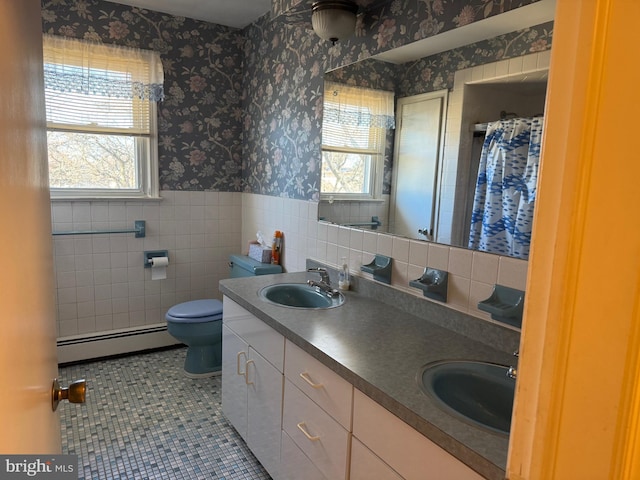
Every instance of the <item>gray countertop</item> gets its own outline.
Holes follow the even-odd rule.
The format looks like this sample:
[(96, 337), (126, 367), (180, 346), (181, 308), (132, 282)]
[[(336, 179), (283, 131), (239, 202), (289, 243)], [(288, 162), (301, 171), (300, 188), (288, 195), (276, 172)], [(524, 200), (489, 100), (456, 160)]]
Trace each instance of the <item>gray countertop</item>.
[[(478, 360), (508, 365), (514, 363), (514, 358), (504, 348), (500, 350), (432, 322), (429, 316), (436, 315), (444, 309), (440, 306), (431, 313), (419, 317), (359, 292), (345, 291), (346, 302), (341, 307), (324, 310), (294, 309), (271, 304), (259, 298), (258, 292), (262, 287), (276, 283), (301, 283), (318, 276), (304, 272), (221, 280), (220, 291), (337, 373), (382, 406), (482, 475), (491, 480), (504, 479), (509, 437), (490, 432), (457, 419), (439, 408), (419, 387), (416, 378), (422, 366), (433, 361), (457, 359)], [(478, 320), (464, 315), (471, 323)]]

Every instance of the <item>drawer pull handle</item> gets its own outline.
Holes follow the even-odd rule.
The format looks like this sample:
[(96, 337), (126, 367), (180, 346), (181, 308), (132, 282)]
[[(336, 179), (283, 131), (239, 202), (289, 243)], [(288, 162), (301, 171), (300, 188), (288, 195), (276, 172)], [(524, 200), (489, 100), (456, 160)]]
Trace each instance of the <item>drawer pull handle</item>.
[(249, 365), (255, 363), (254, 360), (248, 360), (245, 364), (245, 372), (244, 377), (245, 375), (245, 381), (246, 385), (253, 385), (254, 383), (253, 381), (249, 381)]
[(319, 383), (314, 383), (309, 377), (308, 373), (304, 372), (300, 373), (300, 377), (307, 383), (312, 387), (316, 389), (323, 388), (324, 386), (323, 384)]
[(241, 351), (237, 353), (237, 375), (241, 376), (245, 376), (246, 372), (241, 372), (240, 369), (240, 357), (243, 356), (245, 357), (245, 363), (246, 361), (246, 352), (242, 351)]
[(305, 437), (311, 441), (316, 441), (320, 440), (320, 436), (313, 436), (308, 433), (306, 429), (306, 422), (302, 422), (297, 424), (297, 428), (305, 435)]

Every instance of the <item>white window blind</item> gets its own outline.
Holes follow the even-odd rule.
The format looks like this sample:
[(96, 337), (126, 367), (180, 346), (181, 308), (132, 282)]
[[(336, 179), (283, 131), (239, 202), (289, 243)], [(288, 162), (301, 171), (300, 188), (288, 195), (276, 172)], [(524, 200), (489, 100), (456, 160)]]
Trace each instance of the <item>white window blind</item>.
[(341, 196), (345, 198), (373, 198), (379, 195), (381, 188), (380, 178), (382, 174), (385, 145), (386, 130), (394, 127), (394, 93), (392, 92), (357, 87), (331, 82), (325, 82), (322, 140), (323, 161), (321, 193)]
[(163, 99), (163, 72), (160, 57), (157, 52), (89, 42), (45, 34), (43, 43), (47, 128), (48, 132), (50, 185), (53, 196), (90, 197), (115, 196), (157, 196), (156, 110), (155, 102)]
[(163, 69), (159, 56), (156, 52), (109, 45), (98, 44), (49, 35), (44, 35), (44, 58), (47, 123), (50, 130), (68, 130), (110, 133), (124, 133), (136, 135), (150, 135), (150, 101), (162, 100)]
[(348, 125), (355, 125), (365, 127), (376, 127), (391, 129), (395, 127), (394, 92), (353, 86), (328, 81), (325, 82), (324, 115), (323, 119), (333, 124)]

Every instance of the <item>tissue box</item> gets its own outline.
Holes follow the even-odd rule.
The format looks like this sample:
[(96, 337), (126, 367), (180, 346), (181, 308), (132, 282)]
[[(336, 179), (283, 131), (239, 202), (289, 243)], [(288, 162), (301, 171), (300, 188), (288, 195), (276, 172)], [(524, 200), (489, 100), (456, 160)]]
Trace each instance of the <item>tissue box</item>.
[(249, 251), (248, 256), (253, 259), (259, 262), (264, 263), (271, 263), (272, 250), (268, 247), (264, 247), (257, 243), (249, 243)]

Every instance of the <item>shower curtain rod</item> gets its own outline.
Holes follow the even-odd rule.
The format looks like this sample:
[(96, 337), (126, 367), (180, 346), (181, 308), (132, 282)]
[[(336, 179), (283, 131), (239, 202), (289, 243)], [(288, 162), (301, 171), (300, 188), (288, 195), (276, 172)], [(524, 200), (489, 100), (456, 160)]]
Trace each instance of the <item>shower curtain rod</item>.
[[(472, 125), (471, 130), (474, 133), (486, 133), (489, 123), (493, 123), (493, 121), (489, 122), (479, 123)], [(520, 117), (521, 116), (514, 112), (507, 112), (503, 110), (500, 113), (500, 119), (498, 120), (503, 120)], [(537, 114), (531, 116), (533, 117), (542, 117), (545, 115), (542, 113)]]
[[(473, 126), (472, 131), (475, 132), (482, 133), (486, 132), (488, 128), (488, 124), (493, 122), (494, 121), (490, 122), (478, 123)], [(513, 112), (508, 112), (504, 110), (500, 110), (500, 120), (504, 120), (510, 118), (516, 118), (520, 116), (517, 113)]]

